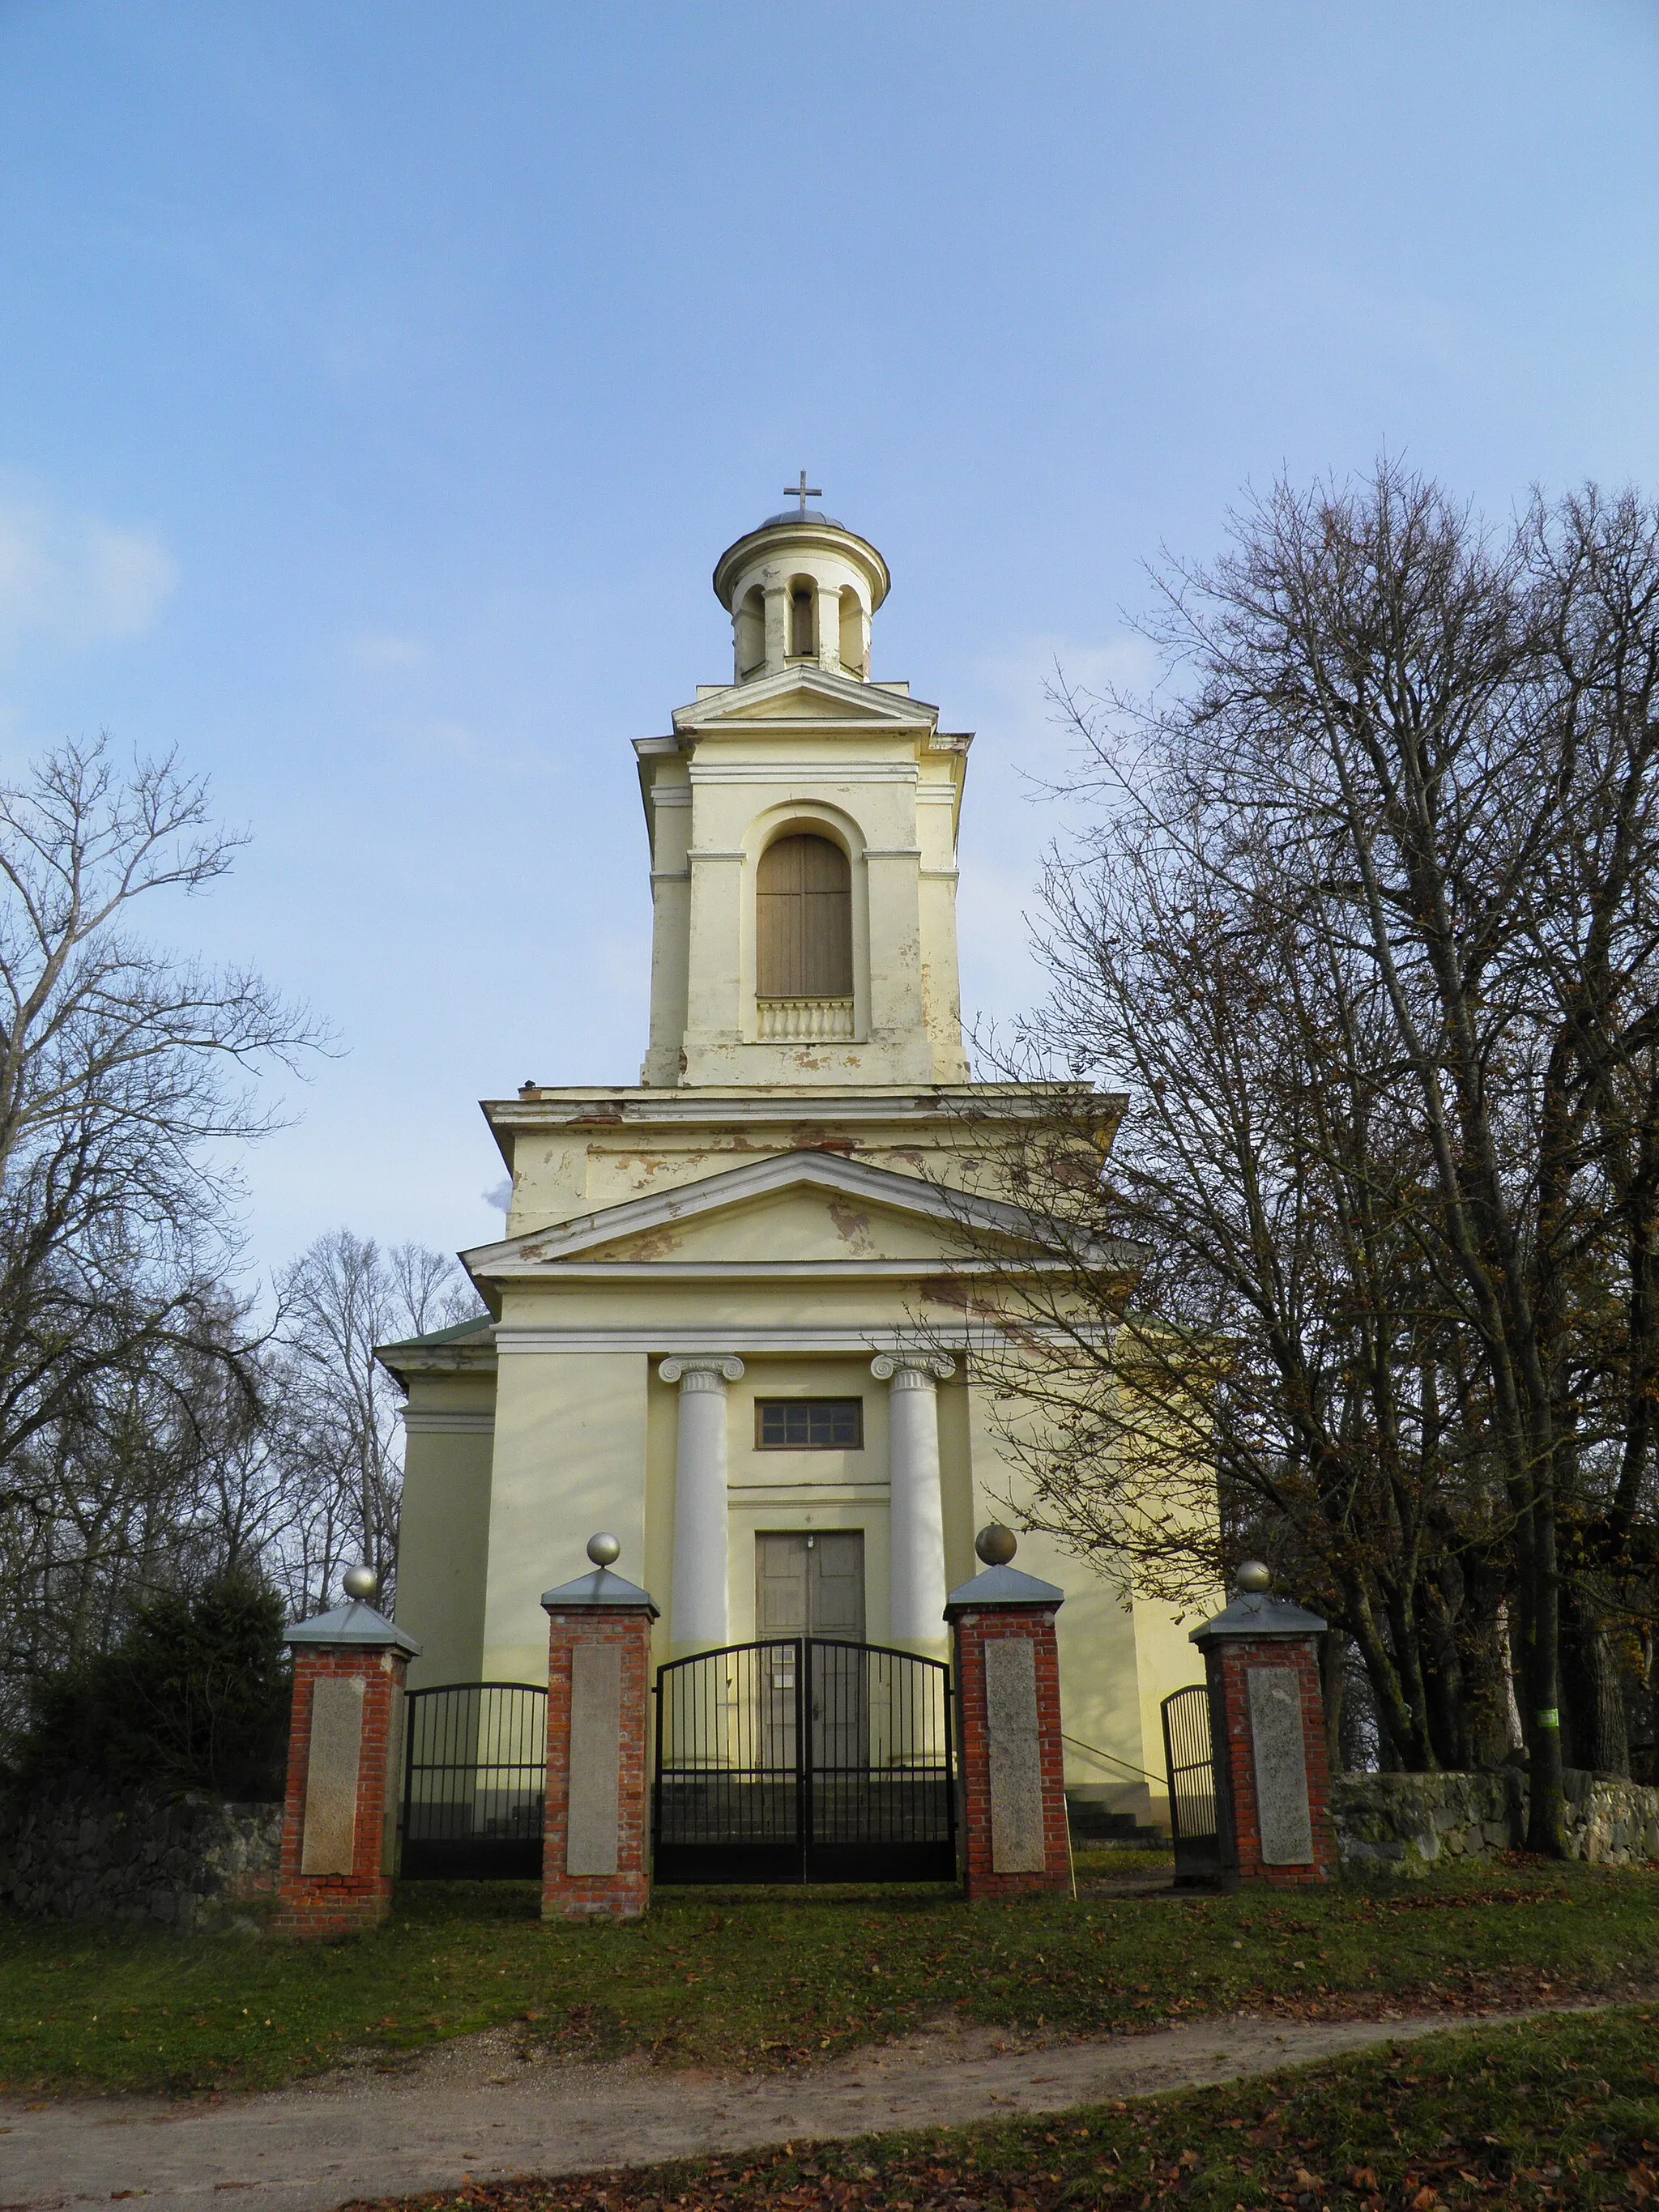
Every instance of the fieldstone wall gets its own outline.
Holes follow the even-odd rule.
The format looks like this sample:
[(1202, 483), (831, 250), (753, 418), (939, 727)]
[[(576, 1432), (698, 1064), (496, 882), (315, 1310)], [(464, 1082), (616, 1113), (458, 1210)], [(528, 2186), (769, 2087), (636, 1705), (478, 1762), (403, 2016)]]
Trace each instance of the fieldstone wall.
[(258, 1923), (252, 1908), (274, 1901), (283, 1827), (282, 1804), (228, 1804), (200, 1793), (113, 1792), (70, 1782), (19, 1796), (0, 1795), (0, 1904), (29, 1915), (71, 1918), (147, 1919), (187, 1930)]
[[(1332, 1779), (1330, 1805), (1344, 1869), (1420, 1875), (1445, 1858), (1485, 1857), (1525, 1844), (1528, 1781), (1519, 1769), (1504, 1769), (1492, 1773), (1346, 1774)], [(1568, 1856), (1594, 1863), (1626, 1864), (1659, 1861), (1659, 1790), (1569, 1769), (1565, 1777)]]

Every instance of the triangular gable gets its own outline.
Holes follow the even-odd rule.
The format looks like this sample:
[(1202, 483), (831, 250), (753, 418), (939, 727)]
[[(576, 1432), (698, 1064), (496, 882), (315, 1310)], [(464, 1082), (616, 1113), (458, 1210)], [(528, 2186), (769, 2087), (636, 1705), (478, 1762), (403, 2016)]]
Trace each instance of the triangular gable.
[[(816, 1193), (842, 1207), (842, 1222), (830, 1222), (842, 1243), (839, 1255), (853, 1260), (882, 1249), (878, 1238), (855, 1224), (859, 1213), (876, 1213), (929, 1225), (927, 1239), (901, 1239), (939, 1266), (957, 1252), (964, 1266), (974, 1262), (967, 1238), (987, 1235), (1036, 1255), (1058, 1249), (1066, 1239), (1057, 1226), (1025, 1210), (821, 1151), (805, 1149), (751, 1161), (668, 1191), (656, 1192), (461, 1255), (474, 1279), (496, 1280), (540, 1273), (574, 1260), (624, 1260), (632, 1243), (642, 1257), (685, 1248), (693, 1226), (787, 1193)], [(1133, 1274), (1145, 1261), (1142, 1248), (1127, 1243), (1097, 1241), (1085, 1255), (1091, 1264)]]
[(802, 663), (725, 690), (675, 711), (672, 719), (676, 732), (699, 736), (723, 727), (751, 728), (756, 723), (815, 721), (874, 730), (911, 731), (936, 727), (938, 708), (890, 692), (854, 678), (830, 672), (814, 664)]

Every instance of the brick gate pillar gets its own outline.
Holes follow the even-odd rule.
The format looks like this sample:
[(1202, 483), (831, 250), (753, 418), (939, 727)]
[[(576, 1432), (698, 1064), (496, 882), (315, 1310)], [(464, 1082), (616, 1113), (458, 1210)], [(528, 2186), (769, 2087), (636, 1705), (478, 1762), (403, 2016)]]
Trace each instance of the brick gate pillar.
[(1332, 1881), (1340, 1875), (1340, 1856), (1329, 1814), (1329, 1771), (1316, 1639), (1327, 1628), (1323, 1619), (1272, 1594), (1270, 1572), (1258, 1561), (1240, 1567), (1235, 1599), (1219, 1615), (1189, 1633), (1204, 1655), (1210, 1694), (1218, 1824), (1223, 1871), (1239, 1881), (1286, 1887)]
[(631, 1919), (641, 1916), (649, 1904), (648, 1840), (650, 1627), (659, 1611), (647, 1592), (609, 1570), (621, 1550), (616, 1537), (601, 1534), (590, 1539), (586, 1549), (595, 1571), (544, 1593), (541, 1601), (550, 1618), (547, 1756), (542, 1915), (545, 1917)]
[(275, 1931), (316, 1940), (359, 1932), (380, 1924), (389, 1910), (394, 1875), (403, 1735), (404, 1676), (421, 1645), (368, 1603), (378, 1589), (374, 1571), (359, 1566), (346, 1574), (344, 1604), (284, 1632), (295, 1657), (289, 1749)]
[(987, 1570), (951, 1593), (945, 1608), (954, 1641), (957, 1745), (960, 1766), (962, 1858), (964, 1890), (969, 1900), (1071, 1889), (1072, 1878), (1064, 1781), (1055, 1615), (1065, 1597), (1059, 1588), (1012, 1567), (1017, 1541), (1010, 1530), (994, 1526), (981, 1531), (975, 1547)]

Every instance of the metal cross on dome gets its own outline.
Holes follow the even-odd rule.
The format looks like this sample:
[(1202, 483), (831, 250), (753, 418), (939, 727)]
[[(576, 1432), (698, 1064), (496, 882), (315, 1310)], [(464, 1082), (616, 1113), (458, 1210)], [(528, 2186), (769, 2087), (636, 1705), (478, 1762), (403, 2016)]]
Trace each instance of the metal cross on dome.
[(823, 497), (822, 489), (807, 486), (806, 472), (803, 467), (800, 471), (798, 484), (786, 488), (786, 495), (798, 496), (800, 514), (805, 518), (808, 499)]

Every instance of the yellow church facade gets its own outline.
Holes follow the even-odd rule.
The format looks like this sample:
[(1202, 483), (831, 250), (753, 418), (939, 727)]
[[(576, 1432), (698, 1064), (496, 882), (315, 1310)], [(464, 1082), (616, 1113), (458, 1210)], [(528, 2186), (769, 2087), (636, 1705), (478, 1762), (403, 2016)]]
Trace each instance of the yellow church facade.
[[(940, 728), (938, 709), (870, 675), (872, 623), (890, 586), (881, 554), (802, 499), (727, 550), (713, 580), (732, 627), (733, 680), (700, 687), (664, 735), (635, 744), (648, 842), (654, 921), (649, 1042), (639, 1086), (526, 1089), (483, 1106), (513, 1182), (504, 1238), (463, 1255), (489, 1318), (382, 1352), (408, 1395), (396, 1616), (422, 1645), (410, 1685), (546, 1681), (544, 1589), (576, 1574), (596, 1529), (620, 1538), (621, 1570), (653, 1594), (658, 1662), (769, 1636), (834, 1636), (945, 1657), (945, 1596), (975, 1572), (975, 1529), (1018, 1513), (1022, 1475), (1001, 1443), (997, 1404), (975, 1353), (985, 1327), (975, 1252), (1041, 1253), (1030, 1218), (984, 1194), (997, 1139), (1042, 1108), (1036, 1089), (971, 1083), (961, 1033), (956, 931), (957, 833), (971, 740)], [(1023, 1537), (1019, 1565), (1066, 1589), (1059, 1627), (1068, 1792), (1164, 1823), (1160, 1700), (1196, 1674), (1185, 1630), (1167, 1607), (1126, 1595), (1037, 1534)]]

